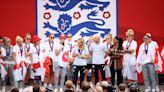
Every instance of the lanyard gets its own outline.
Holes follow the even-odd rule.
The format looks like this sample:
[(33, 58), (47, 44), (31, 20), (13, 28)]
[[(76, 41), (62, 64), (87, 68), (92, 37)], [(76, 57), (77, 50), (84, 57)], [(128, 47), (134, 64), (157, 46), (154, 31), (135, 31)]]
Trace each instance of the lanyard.
[(49, 45), (52, 52), (53, 52), (53, 50), (54, 44), (49, 42)]
[(1, 45), (0, 47), (0, 56), (2, 54)]
[(107, 43), (106, 46), (109, 51), (109, 49), (110, 47)]
[(147, 55), (148, 52), (148, 44), (146, 45), (145, 43), (144, 48), (144, 50)]
[(81, 56), (82, 54), (82, 49), (79, 48), (78, 51), (80, 54)]
[(27, 50), (28, 53), (30, 50), (30, 44), (25, 44), (25, 46)]
[(70, 52), (72, 52), (72, 44), (70, 44)]
[(11, 51), (10, 47), (8, 48), (6, 48), (6, 55), (9, 56), (10, 56), (10, 51)]
[(37, 49), (37, 46), (35, 46), (38, 56), (40, 55), (40, 47), (39, 45)]
[(23, 55), (23, 49), (24, 48), (20, 47), (21, 58)]
[(127, 41), (126, 49), (128, 50), (132, 42), (132, 41), (128, 42)]

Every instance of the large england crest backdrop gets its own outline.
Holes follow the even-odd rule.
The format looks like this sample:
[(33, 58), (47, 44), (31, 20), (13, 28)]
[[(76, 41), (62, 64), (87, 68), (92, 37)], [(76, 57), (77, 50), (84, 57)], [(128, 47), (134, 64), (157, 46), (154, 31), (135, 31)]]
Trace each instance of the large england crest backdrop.
[(36, 13), (37, 11), (37, 33), (42, 39), (46, 39), (46, 38), (49, 34), (50, 33), (54, 33), (57, 38), (61, 33), (68, 34), (66, 33), (71, 33), (73, 34), (73, 38), (77, 38), (80, 34), (83, 37), (88, 37), (98, 33), (103, 37), (107, 34), (111, 32), (114, 36), (117, 35), (117, 0), (36, 0), (37, 8)]

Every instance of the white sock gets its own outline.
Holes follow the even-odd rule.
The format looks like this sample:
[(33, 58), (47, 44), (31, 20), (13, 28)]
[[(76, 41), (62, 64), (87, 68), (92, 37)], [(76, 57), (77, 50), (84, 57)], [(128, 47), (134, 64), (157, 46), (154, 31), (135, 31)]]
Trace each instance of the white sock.
[(2, 92), (5, 92), (5, 86), (2, 87)]
[(52, 88), (52, 84), (49, 84), (49, 87)]
[(20, 87), (19, 92), (23, 92), (23, 89), (21, 88)]
[(47, 83), (44, 83), (44, 87), (47, 87)]
[(158, 84), (156, 87), (156, 91), (160, 91), (159, 88)]

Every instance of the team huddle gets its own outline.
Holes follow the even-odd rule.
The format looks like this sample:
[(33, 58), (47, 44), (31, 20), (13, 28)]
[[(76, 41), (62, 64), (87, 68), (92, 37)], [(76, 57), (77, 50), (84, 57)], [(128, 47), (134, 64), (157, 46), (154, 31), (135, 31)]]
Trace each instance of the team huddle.
[[(156, 92), (159, 90), (158, 85), (158, 77), (156, 72), (158, 69), (159, 62), (155, 62), (155, 56), (158, 46), (156, 42), (151, 40), (151, 34), (147, 33), (143, 38), (143, 42), (139, 48), (138, 56), (136, 56), (137, 43), (134, 39), (134, 33), (133, 29), (128, 29), (126, 33), (126, 41), (119, 37), (112, 37), (112, 34), (107, 34), (102, 40), (101, 35), (97, 34), (88, 38), (87, 41), (84, 38), (80, 37), (75, 40), (72, 39), (72, 33), (65, 34), (61, 34), (57, 41), (53, 33), (50, 34), (47, 41), (41, 43), (41, 38), (35, 35), (32, 38), (29, 33), (25, 34), (24, 40), (21, 36), (16, 36), (15, 43), (17, 44), (13, 47), (11, 44), (10, 38), (6, 37), (0, 39), (0, 82), (2, 89), (5, 89), (6, 75), (10, 76), (10, 79), (9, 79), (11, 86), (16, 87), (22, 92), (27, 79), (33, 79), (37, 81), (41, 85), (50, 89), (54, 90), (54, 92), (64, 92), (65, 80), (71, 80), (76, 88), (79, 84), (80, 88), (83, 81), (90, 81), (94, 84), (98, 83), (101, 80), (105, 80), (109, 82), (113, 85), (118, 85), (122, 83), (126, 83), (137, 82), (137, 71), (142, 71), (144, 79), (145, 87), (145, 92)], [(164, 57), (164, 51), (160, 54)], [(51, 85), (54, 84), (54, 87)], [(7, 72), (10, 71), (10, 73)], [(87, 77), (90, 76), (90, 78)]]

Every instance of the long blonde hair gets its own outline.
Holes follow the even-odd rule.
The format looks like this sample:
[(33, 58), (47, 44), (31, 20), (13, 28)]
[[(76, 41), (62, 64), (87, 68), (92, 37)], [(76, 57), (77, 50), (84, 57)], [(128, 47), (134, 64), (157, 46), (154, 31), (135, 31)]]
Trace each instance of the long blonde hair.
[(79, 42), (83, 43), (82, 44), (82, 48), (80, 49), (85, 49), (85, 42), (83, 38), (79, 38), (78, 41)]

